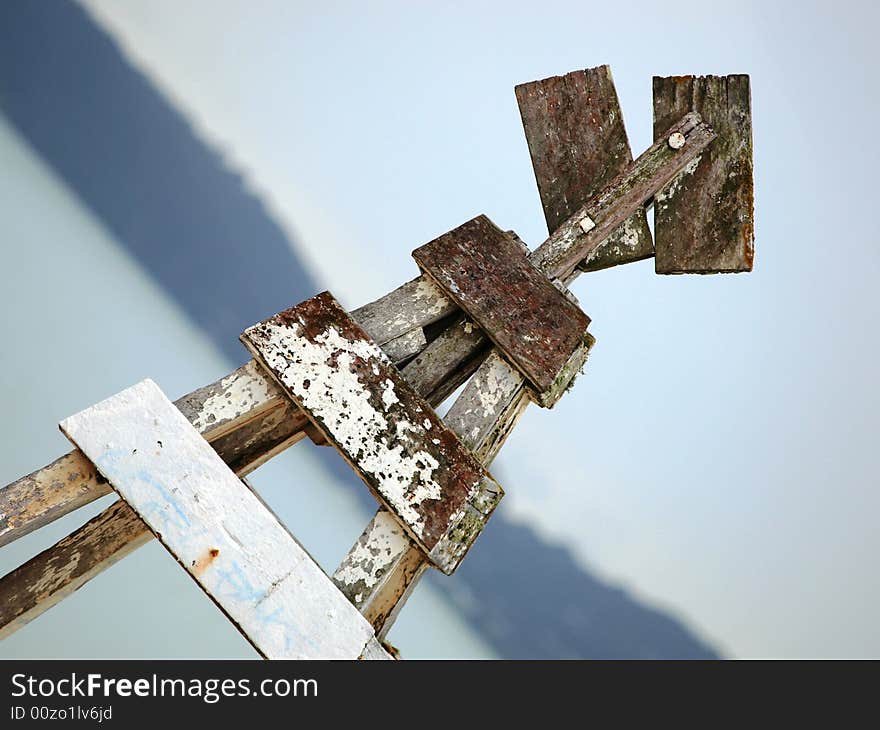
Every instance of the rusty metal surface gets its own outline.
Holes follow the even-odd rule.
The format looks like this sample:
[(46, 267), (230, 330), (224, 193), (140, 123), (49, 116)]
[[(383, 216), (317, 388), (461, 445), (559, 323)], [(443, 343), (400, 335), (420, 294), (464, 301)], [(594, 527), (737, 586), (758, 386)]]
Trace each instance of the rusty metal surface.
[[(243, 342), (341, 453), (384, 505), (394, 514), (429, 557), (434, 547), (443, 549), (451, 537), (461, 531), (460, 523), (468, 516), (468, 501), (487, 488), (502, 490), (428, 404), (407, 383), (385, 355), (327, 291), (246, 330), (242, 337)], [(450, 573), (465, 552), (459, 549), (452, 562), (440, 561), (437, 566)]]
[(484, 331), (539, 392), (548, 390), (582, 341), (590, 319), (558, 290), (531, 264), (520, 246), (486, 217), (481, 215), (414, 251), (413, 256), (419, 265)]
[(653, 79), (655, 140), (676, 119), (688, 111), (697, 111), (716, 132), (717, 138), (695, 163), (655, 198), (656, 271), (663, 274), (686, 273), (718, 273), (752, 271), (754, 255), (752, 130), (749, 76), (745, 75), (725, 76), (678, 76)]
[[(632, 162), (632, 155), (610, 69), (605, 65), (519, 85), (515, 91), (549, 232), (553, 233), (558, 227)], [(654, 252), (645, 212), (639, 211), (610, 236), (608, 240), (586, 266), (586, 270), (595, 270), (650, 257)]]

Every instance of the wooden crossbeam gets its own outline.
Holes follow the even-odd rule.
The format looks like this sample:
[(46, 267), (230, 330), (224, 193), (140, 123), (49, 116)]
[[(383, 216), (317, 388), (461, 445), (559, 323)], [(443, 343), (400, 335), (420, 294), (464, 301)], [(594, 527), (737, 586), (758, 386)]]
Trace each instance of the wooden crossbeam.
[(235, 476), (195, 429), (152, 381), (145, 380), (61, 422), (61, 430), (77, 445), (181, 565), (263, 657), (359, 659), (376, 640), (369, 624), (253, 492)]
[(485, 216), (481, 215), (415, 250), (413, 256), (418, 264), (521, 371), (534, 387), (537, 401), (552, 406), (569, 384), (573, 362), (576, 373), (585, 357), (583, 344), (589, 317), (531, 264), (521, 246), (498, 228)]
[[(682, 134), (687, 144), (674, 148), (662, 142), (655, 143), (618, 177), (567, 221), (529, 258), (548, 276), (572, 281), (578, 266), (587, 266), (618, 226), (645, 206), (713, 140), (713, 133), (693, 114), (670, 128)], [(263, 458), (266, 452), (302, 438), (305, 417), (286, 400), (269, 377), (251, 362), (224, 379), (180, 399), (176, 405), (221, 454), (220, 444), (226, 440), (231, 457), (240, 459), (242, 471)], [(6, 525), (0, 522), (0, 545), (5, 535), (20, 536), (107, 492), (89, 475), (78, 481), (82, 463), (74, 455), (70, 457), (0, 489), (0, 511), (5, 515)], [(434, 340), (403, 368), (404, 377), (434, 405), (480, 367), (471, 383), (484, 375), (494, 383), (509, 365), (495, 358), (491, 367), (480, 365), (487, 352), (486, 338), (472, 323), (458, 321)], [(424, 275), (351, 314), (382, 348), (416, 328), (427, 328), (455, 314), (456, 306)], [(473, 431), (486, 436), (486, 453), (493, 455), (512, 423), (528, 401), (520, 375), (515, 397), (505, 403), (492, 401), (491, 413), (473, 426)], [(47, 592), (19, 585), (16, 571), (0, 579), (0, 597), (27, 594), (16, 617), (37, 615), (53, 603), (74, 579), (71, 570)], [(31, 560), (50, 565), (77, 541), (86, 542), (90, 534), (86, 526)], [(100, 556), (88, 550), (79, 555), (83, 561), (79, 574), (90, 577), (114, 562), (114, 555)], [(366, 583), (391, 595), (406, 595), (406, 587), (395, 581), (377, 582), (369, 575)], [(55, 489), (56, 481), (65, 482), (71, 474), (70, 484), (87, 485), (83, 498), (72, 498), (65, 488)], [(24, 507), (24, 498), (33, 485), (47, 487), (36, 496), (36, 511)], [(267, 429), (263, 424), (278, 408), (292, 408), (289, 418), (276, 419)], [(476, 396), (469, 383), (456, 403), (472, 402)], [(420, 571), (390, 571), (396, 575), (416, 575)], [(364, 605), (374, 605), (373, 599), (364, 593)], [(239, 433), (248, 430), (249, 436), (241, 443)], [(132, 541), (140, 539), (142, 532), (128, 535)], [(407, 564), (405, 559), (394, 559), (395, 566)], [(594, 224), (591, 229), (582, 225), (587, 218)], [(125, 549), (125, 539), (119, 539), (120, 551)], [(366, 543), (372, 547), (374, 541), (367, 535)], [(0, 623), (0, 631), (10, 624)]]
[[(413, 388), (328, 291), (323, 293), (247, 329), (240, 337), (243, 343), (345, 458), (371, 490), (397, 518), (435, 566), (449, 575), (455, 570), (504, 492)], [(471, 525), (473, 513), (479, 515), (478, 525)]]

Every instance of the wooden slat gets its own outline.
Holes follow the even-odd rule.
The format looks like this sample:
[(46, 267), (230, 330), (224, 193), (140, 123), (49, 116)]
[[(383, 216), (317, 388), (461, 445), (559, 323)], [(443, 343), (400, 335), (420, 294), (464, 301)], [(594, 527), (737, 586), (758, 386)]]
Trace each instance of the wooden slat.
[(555, 382), (566, 364), (582, 342), (589, 318), (529, 262), (521, 247), (482, 214), (415, 250), (413, 256), (417, 262), (523, 373), (541, 394), (548, 391)]
[(409, 593), (429, 564), (421, 550), (408, 536), (395, 517), (384, 508), (380, 508), (352, 549), (348, 553), (332, 577), (337, 586), (380, 634), (380, 638), (384, 637)]
[(364, 619), (263, 504), (241, 481), (237, 478), (154, 383), (148, 379), (60, 423), (62, 430), (85, 454), (164, 545), (264, 658), (360, 658), (374, 635), (369, 623)]
[(653, 77), (655, 139), (662, 142), (667, 136), (665, 131), (673, 121), (688, 111), (697, 111), (718, 135), (711, 147), (695, 161), (688, 171), (655, 197), (656, 272), (664, 274), (687, 273), (719, 273), (752, 271), (754, 255), (752, 131), (749, 76), (745, 75), (694, 77), (696, 76)]
[(153, 536), (141, 520), (125, 502), (120, 500), (50, 549), (42, 552), (0, 580), (0, 639), (5, 638), (80, 588), (93, 577), (150, 540)]
[(0, 493), (0, 546), (7, 544), (52, 521), (109, 493), (112, 489), (104, 482), (99, 480), (93, 465), (76, 449), (50, 464), (6, 486)]
[(241, 340), (341, 453), (384, 505), (396, 516), (436, 566), (447, 573), (453, 572), (471, 544), (459, 535), (468, 504), (490, 493), (496, 502), (503, 492), (430, 407), (406, 382), (401, 374), (327, 291), (246, 330)]
[[(604, 65), (598, 67), (519, 85), (515, 90), (549, 233), (553, 233), (558, 227), (632, 162), (632, 155), (610, 68)], [(648, 258), (654, 254), (651, 236), (644, 211), (639, 210), (610, 235), (584, 269), (590, 271)]]
[(410, 281), (377, 300), (352, 312), (351, 315), (377, 344), (381, 345), (417, 328), (422, 328), (455, 313), (456, 305), (426, 277), (419, 277)]

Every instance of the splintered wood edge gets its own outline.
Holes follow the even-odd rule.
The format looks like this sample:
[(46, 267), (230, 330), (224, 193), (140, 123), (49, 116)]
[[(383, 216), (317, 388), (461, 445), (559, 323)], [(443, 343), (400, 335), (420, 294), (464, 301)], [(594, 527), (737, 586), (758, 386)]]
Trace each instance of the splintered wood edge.
[(84, 452), (175, 558), (258, 651), (267, 658), (359, 658), (375, 634), (369, 624), (250, 489), (239, 480), (152, 381), (146, 380), (61, 422), (62, 431)]

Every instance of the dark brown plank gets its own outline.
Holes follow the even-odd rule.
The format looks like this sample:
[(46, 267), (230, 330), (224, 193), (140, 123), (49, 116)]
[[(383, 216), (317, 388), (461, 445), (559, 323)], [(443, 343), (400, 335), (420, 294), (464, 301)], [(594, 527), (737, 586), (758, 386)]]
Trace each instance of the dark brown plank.
[[(547, 224), (550, 234), (631, 163), (632, 156), (618, 99), (609, 66), (598, 67), (519, 85), (515, 90)], [(651, 236), (644, 211), (638, 211), (612, 234), (584, 269), (590, 271), (647, 258), (654, 254)]]
[(655, 198), (656, 272), (664, 274), (687, 273), (720, 273), (752, 271), (754, 255), (752, 130), (749, 76), (745, 75), (725, 76), (677, 76), (653, 79), (655, 139), (659, 139), (671, 123), (688, 111), (697, 111), (716, 132), (717, 138), (692, 169)]
[(474, 321), (535, 387), (538, 392), (548, 391), (567, 362), (582, 342), (590, 319), (530, 263), (521, 246), (499, 229), (485, 216), (481, 215), (415, 250), (413, 256), (419, 265)]
[(448, 574), (454, 570), (479, 530), (462, 546), (462, 530), (469, 530), (474, 505), (482, 505), (487, 491), (495, 497), (503, 491), (424, 399), (417, 394), (385, 355), (327, 291), (246, 330), (241, 341), (340, 452), (379, 499), (394, 514), (436, 566)]

